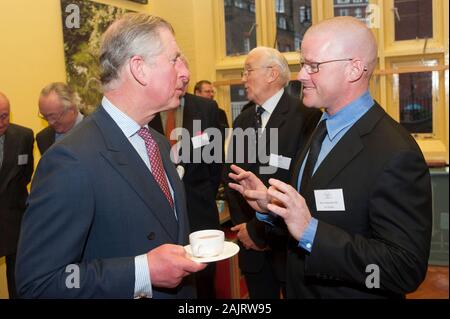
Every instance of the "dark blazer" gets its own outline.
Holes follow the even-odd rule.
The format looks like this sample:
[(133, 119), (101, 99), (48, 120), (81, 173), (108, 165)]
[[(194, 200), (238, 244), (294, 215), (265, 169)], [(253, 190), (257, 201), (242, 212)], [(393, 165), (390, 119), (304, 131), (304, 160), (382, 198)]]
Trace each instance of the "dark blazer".
[[(169, 157), (169, 144), (160, 134), (152, 130), (153, 135), (159, 146), (164, 167), (174, 192), (177, 218), (153, 176), (132, 145), (103, 107), (99, 107), (92, 115), (77, 126), (62, 140), (49, 149), (40, 160), (32, 185), (28, 208), (24, 216), (17, 257), (16, 276), (19, 295), (28, 298), (133, 298), (135, 281), (134, 258), (166, 243), (186, 245), (189, 227), (186, 212), (186, 203), (183, 186)], [(176, 289), (159, 289), (153, 286), (153, 298), (189, 298), (194, 296), (194, 289), (188, 282), (192, 279), (189, 275)], [(81, 277), (80, 288), (68, 289), (65, 284), (72, 272), (65, 270), (68, 264), (75, 264), (79, 266)]]
[[(220, 229), (219, 215), (216, 203), (216, 197), (221, 177), (222, 169), (222, 163), (210, 163), (206, 164), (203, 160), (198, 163), (192, 162), (193, 148), (191, 139), (188, 144), (190, 149), (191, 159), (190, 163), (186, 163), (182, 161), (179, 165), (183, 166), (185, 170), (182, 180), (184, 184), (186, 192), (188, 213), (191, 231), (213, 228)], [(190, 137), (194, 137), (198, 132), (193, 132), (193, 121), (197, 120), (201, 121), (201, 131), (204, 132), (209, 128), (219, 128), (218, 107), (215, 101), (186, 93), (183, 115), (183, 126), (189, 133)], [(148, 125), (152, 127), (163, 134), (163, 128), (159, 114)]]
[(48, 148), (55, 143), (55, 131), (52, 127), (48, 126), (36, 134), (36, 140), (38, 147), (40, 152), (42, 156)]
[[(259, 171), (261, 163), (249, 163), (248, 159), (247, 144), (244, 150), (244, 163), (237, 163), (241, 168), (254, 172), (267, 185), (270, 178), (276, 178), (283, 181), (289, 182), (291, 177), (290, 171), (296, 154), (306, 142), (321, 116), (321, 111), (306, 108), (299, 99), (294, 98), (285, 91), (270, 117), (265, 130), (268, 134), (270, 128), (278, 128), (278, 154), (292, 159), (289, 170), (278, 168), (274, 174), (261, 175)], [(255, 216), (255, 212), (238, 192), (226, 187), (226, 193), (233, 224), (247, 223), (247, 229), (252, 240), (260, 246), (268, 245), (279, 251), (285, 251), (287, 236), (282, 232), (276, 232), (264, 223), (259, 221)], [(263, 265), (262, 261), (265, 253), (253, 250), (249, 250), (242, 248), (239, 253), (239, 263), (241, 270), (252, 272), (259, 271)], [(233, 124), (233, 129), (240, 128), (245, 129), (255, 127), (255, 104), (245, 107)], [(283, 261), (277, 265), (279, 273), (285, 273), (285, 266)], [(269, 150), (270, 136), (267, 135), (267, 145), (266, 149), (269, 156)], [(230, 147), (236, 157), (235, 147), (231, 143)], [(226, 160), (231, 161), (236, 164), (236, 158)], [(230, 171), (228, 163), (226, 172)], [(237, 139), (233, 138), (234, 144)], [(230, 155), (231, 150), (227, 151)], [(267, 163), (261, 166), (267, 166)]]
[[(431, 191), (429, 171), (419, 147), (409, 133), (385, 113), (386, 112), (377, 103), (355, 123), (321, 163), (303, 194), (313, 217), (319, 220), (311, 254), (297, 247), (298, 242), (291, 240), (288, 257), (287, 294), (288, 298), (368, 298), (403, 297), (405, 293), (415, 290), (422, 281), (426, 273), (430, 244), (432, 211), (431, 204)], [(317, 211), (313, 189), (343, 189), (345, 211)], [(372, 271), (366, 272), (366, 267), (371, 264), (378, 265), (380, 272), (380, 288), (367, 289), (365, 285), (366, 278)], [(304, 151), (297, 159), (292, 183), (296, 188), (299, 171), (305, 155)]]
[[(3, 161), (0, 170), (0, 256), (13, 255), (16, 251), (20, 228), (21, 220), (26, 207), (25, 205), (28, 194), (27, 185), (30, 182), (34, 166), (33, 151), (34, 135), (31, 129), (14, 124), (10, 124), (5, 134)], [(19, 156), (27, 155), (27, 163), (22, 162), (25, 157), (21, 157), (21, 165), (19, 165)]]

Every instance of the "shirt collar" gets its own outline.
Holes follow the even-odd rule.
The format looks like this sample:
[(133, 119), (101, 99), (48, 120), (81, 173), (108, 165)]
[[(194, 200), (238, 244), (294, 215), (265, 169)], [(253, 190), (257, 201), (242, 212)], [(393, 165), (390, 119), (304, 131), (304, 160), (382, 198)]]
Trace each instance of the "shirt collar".
[(344, 107), (338, 112), (331, 116), (324, 112), (322, 116), (321, 120), (326, 120), (327, 130), (329, 139), (333, 140), (340, 131), (353, 124), (367, 112), (373, 105), (374, 101), (368, 90), (364, 94)]
[(264, 109), (264, 111), (268, 113), (268, 114), (272, 114), (274, 110), (282, 96), (284, 92), (284, 88), (281, 88), (280, 90), (267, 100), (261, 105)]
[(137, 133), (141, 127), (141, 126), (127, 115), (120, 110), (115, 106), (104, 96), (101, 103), (106, 112), (108, 113), (123, 132), (128, 139)]

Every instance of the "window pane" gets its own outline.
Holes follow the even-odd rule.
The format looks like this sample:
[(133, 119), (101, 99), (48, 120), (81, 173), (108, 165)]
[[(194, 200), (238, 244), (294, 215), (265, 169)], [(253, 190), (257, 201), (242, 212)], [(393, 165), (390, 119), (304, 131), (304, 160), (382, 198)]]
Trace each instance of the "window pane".
[(407, 73), (399, 74), (400, 113), (400, 122), (410, 133), (432, 133), (432, 106), (433, 102), (432, 97), (432, 72), (422, 72), (420, 73)]
[(226, 38), (226, 55), (240, 55), (247, 54), (250, 50), (256, 46), (256, 29), (255, 6), (255, 0), (226, 0), (224, 3)]
[(239, 115), (244, 105), (248, 103), (247, 97), (246, 97), (244, 85), (231, 85), (230, 88), (230, 98), (231, 104), (232, 118), (232, 122), (234, 122), (235, 118)]
[(311, 9), (311, 0), (275, 0), (274, 2), (276, 14), (277, 28), (277, 47), (280, 52), (287, 52), (299, 50), (303, 36), (306, 30), (312, 24)]
[(334, 16), (352, 16), (366, 23), (366, 10), (369, 4), (369, 0), (334, 0)]
[(433, 38), (432, 21), (432, 0), (394, 0), (395, 14), (395, 40), (397, 41), (404, 40), (429, 38)]

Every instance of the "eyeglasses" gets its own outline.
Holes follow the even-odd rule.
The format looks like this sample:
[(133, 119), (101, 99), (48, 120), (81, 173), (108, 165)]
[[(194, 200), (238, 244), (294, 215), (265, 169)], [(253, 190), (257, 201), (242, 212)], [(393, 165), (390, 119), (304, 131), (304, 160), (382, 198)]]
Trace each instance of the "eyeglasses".
[(9, 113), (3, 113), (5, 114), (0, 115), (0, 121), (4, 121), (5, 120), (9, 117)]
[(250, 69), (243, 69), (245, 70), (241, 72), (241, 77), (248, 77), (250, 73), (258, 69), (273, 68), (273, 66), (266, 66), (262, 67), (257, 67)]
[(308, 74), (314, 74), (319, 72), (319, 66), (323, 64), (334, 62), (345, 61), (351, 61), (354, 59), (352, 58), (348, 58), (344, 59), (339, 59), (326, 61), (320, 62), (305, 62), (304, 60), (300, 60), (300, 69), (301, 71), (304, 67)]
[(66, 109), (64, 110), (58, 114), (59, 113), (55, 114), (44, 115), (38, 111), (38, 117), (48, 122), (49, 123), (54, 123), (59, 121), (68, 110), (69, 109)]

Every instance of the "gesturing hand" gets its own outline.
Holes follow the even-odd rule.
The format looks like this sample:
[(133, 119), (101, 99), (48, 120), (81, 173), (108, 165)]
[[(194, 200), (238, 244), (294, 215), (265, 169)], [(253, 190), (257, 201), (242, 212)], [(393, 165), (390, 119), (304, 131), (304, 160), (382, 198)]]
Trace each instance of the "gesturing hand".
[(246, 199), (248, 203), (255, 211), (262, 212), (268, 212), (267, 205), (269, 203), (269, 199), (267, 193), (267, 188), (261, 180), (254, 174), (252, 172), (246, 171), (239, 167), (235, 165), (230, 165), (233, 172), (229, 173), (229, 177), (237, 183), (228, 183), (229, 187), (234, 190), (239, 192)]

